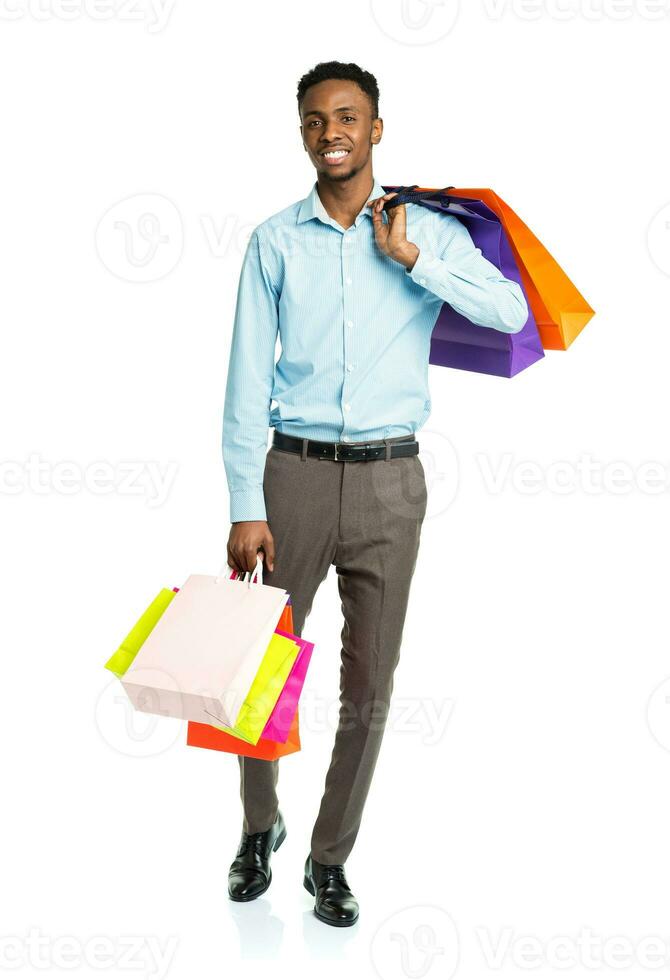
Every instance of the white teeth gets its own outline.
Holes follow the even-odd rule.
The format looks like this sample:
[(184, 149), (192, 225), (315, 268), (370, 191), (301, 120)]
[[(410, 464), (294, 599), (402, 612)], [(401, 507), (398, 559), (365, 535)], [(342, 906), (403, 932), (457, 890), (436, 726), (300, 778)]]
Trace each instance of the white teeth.
[(330, 151), (323, 154), (326, 157), (334, 158), (341, 157), (347, 155), (348, 151), (342, 150), (336, 151)]

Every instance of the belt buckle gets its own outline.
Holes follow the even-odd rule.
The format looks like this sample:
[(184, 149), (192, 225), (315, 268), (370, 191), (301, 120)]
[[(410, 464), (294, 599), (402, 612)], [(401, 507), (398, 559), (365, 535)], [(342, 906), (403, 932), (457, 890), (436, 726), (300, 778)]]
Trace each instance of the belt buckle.
[(334, 443), (334, 448), (335, 452), (334, 459), (341, 461), (349, 461), (354, 457), (350, 456), (348, 457), (345, 455), (339, 455), (338, 451), (339, 447), (342, 447), (344, 452), (345, 451), (352, 448), (350, 444), (344, 443)]

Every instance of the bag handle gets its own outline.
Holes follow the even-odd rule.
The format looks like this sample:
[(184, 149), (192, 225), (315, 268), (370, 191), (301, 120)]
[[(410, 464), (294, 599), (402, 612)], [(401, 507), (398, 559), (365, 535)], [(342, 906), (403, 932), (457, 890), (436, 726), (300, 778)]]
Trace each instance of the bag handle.
[(449, 203), (451, 199), (447, 192), (455, 187), (455, 185), (450, 185), (444, 188), (430, 191), (417, 191), (418, 185), (414, 185), (404, 186), (399, 188), (394, 198), (384, 202), (384, 207), (383, 209), (387, 211), (401, 204), (414, 203), (419, 203), (426, 200), (439, 200), (443, 202), (446, 196), (446, 203)]
[[(249, 586), (253, 584), (263, 585), (263, 558), (258, 554), (256, 566), (253, 572), (245, 572), (243, 576), (239, 578), (235, 578), (236, 581), (243, 582)], [(231, 579), (238, 574), (226, 561), (215, 578), (215, 583), (217, 584), (225, 572), (227, 578)], [(253, 583), (253, 578), (257, 578), (257, 582)], [(234, 575), (228, 575), (231, 571)], [(249, 576), (248, 582), (246, 577)]]

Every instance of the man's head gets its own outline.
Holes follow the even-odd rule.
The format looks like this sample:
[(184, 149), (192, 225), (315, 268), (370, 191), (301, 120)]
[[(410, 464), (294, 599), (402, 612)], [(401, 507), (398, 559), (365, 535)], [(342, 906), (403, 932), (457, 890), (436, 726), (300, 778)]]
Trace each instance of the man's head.
[(336, 181), (347, 180), (367, 167), (371, 170), (371, 147), (381, 141), (383, 123), (379, 115), (379, 90), (375, 77), (355, 64), (334, 61), (319, 64), (299, 79), (297, 95), (303, 144), (319, 176)]

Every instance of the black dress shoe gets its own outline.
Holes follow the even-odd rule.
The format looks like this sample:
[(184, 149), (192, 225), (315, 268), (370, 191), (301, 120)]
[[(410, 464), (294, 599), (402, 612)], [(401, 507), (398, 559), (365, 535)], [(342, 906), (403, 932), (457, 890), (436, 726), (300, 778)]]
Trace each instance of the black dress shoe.
[(343, 865), (339, 864), (320, 864), (309, 855), (306, 861), (305, 867), (304, 886), (315, 898), (314, 914), (322, 921), (335, 926), (352, 926), (359, 918), (359, 906), (347, 883)]
[(277, 850), (286, 837), (286, 829), (281, 812), (278, 811), (276, 820), (269, 830), (252, 833), (243, 832), (236, 857), (230, 867), (228, 878), (229, 897), (235, 901), (248, 901), (256, 898), (268, 890), (272, 877), (270, 861), (272, 852)]

